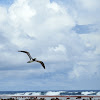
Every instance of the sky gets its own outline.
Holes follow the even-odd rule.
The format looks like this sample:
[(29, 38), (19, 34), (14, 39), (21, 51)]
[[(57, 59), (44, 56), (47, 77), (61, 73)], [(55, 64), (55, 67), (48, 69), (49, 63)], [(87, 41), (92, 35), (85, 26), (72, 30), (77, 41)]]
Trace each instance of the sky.
[[(100, 61), (99, 63), (100, 57), (100, 0), (0, 0), (0, 58), (1, 56), (0, 63), (0, 90), (5, 91), (19, 91), (50, 90), (100, 90)], [(33, 58), (41, 60), (45, 63), (46, 69), (44, 70), (40, 64), (35, 62), (28, 64), (29, 59), (27, 55), (17, 51), (19, 50), (24, 50), (29, 51)]]

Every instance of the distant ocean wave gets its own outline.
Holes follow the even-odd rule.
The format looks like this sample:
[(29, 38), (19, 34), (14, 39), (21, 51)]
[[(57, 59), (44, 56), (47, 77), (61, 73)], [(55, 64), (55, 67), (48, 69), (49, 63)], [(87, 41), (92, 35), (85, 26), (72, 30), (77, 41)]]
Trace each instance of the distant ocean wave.
[(40, 96), (41, 95), (52, 96), (57, 95), (55, 96), (68, 95), (95, 95), (100, 96), (100, 90), (65, 90), (61, 91), (0, 91), (0, 95), (5, 95), (18, 96)]

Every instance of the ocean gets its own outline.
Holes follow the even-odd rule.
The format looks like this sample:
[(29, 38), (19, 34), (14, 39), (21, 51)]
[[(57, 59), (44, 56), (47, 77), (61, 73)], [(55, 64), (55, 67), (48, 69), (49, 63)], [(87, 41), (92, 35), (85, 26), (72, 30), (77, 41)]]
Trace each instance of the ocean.
[(57, 95), (55, 96), (59, 95), (58, 96), (73, 95), (80, 95), (84, 96), (89, 95), (100, 96), (100, 90), (49, 90), (47, 91), (0, 91), (0, 95), (6, 95), (19, 96), (39, 96), (43, 95), (46, 96), (50, 96), (48, 95), (52, 96)]

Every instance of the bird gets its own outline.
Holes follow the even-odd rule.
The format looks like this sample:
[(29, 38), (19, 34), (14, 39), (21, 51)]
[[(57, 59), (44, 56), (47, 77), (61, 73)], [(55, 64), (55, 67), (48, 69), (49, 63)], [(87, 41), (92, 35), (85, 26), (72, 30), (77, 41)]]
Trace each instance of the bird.
[(25, 51), (19, 51), (17, 52), (22, 52), (27, 54), (30, 60), (31, 61), (29, 61), (26, 63), (36, 62), (40, 63), (45, 70), (45, 63), (44, 65), (43, 61), (38, 60), (35, 58), (33, 59), (30, 54), (29, 52)]

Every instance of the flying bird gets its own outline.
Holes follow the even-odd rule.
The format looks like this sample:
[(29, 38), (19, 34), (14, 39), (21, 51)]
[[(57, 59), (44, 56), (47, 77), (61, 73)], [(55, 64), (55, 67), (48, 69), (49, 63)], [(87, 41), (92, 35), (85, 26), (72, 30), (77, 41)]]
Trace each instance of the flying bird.
[(22, 52), (27, 54), (29, 57), (30, 61), (29, 61), (26, 63), (36, 62), (40, 63), (43, 67), (45, 70), (45, 66), (43, 62), (38, 60), (35, 58), (33, 59), (30, 54), (29, 52), (25, 51), (19, 51), (17, 52)]

